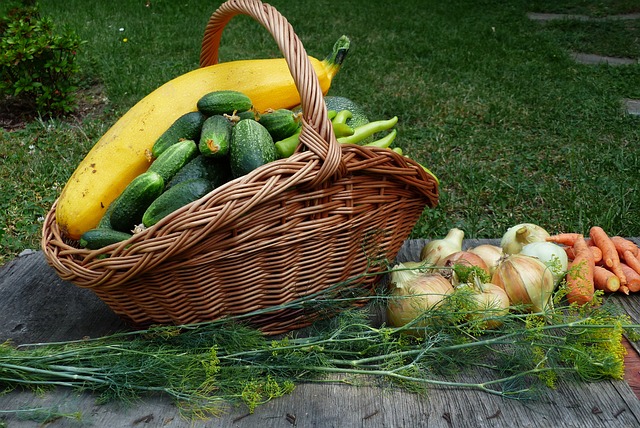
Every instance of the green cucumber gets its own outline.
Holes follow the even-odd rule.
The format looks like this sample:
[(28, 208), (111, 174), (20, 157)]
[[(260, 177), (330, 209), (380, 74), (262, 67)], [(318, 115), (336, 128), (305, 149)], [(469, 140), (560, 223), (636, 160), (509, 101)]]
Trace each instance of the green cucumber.
[(198, 147), (201, 154), (205, 156), (216, 157), (223, 157), (227, 155), (229, 151), (229, 144), (231, 139), (233, 126), (232, 121), (221, 115), (215, 115), (207, 118), (203, 125)]
[(126, 240), (131, 238), (132, 234), (114, 230), (109, 228), (99, 227), (86, 231), (81, 237), (79, 243), (82, 247), (94, 250), (102, 248), (106, 246)]
[(152, 226), (171, 213), (187, 204), (196, 200), (202, 197), (212, 190), (211, 184), (208, 179), (201, 178), (197, 178), (184, 181), (170, 188), (151, 203), (142, 216), (142, 222), (144, 226), (148, 227)]
[(228, 159), (217, 159), (198, 155), (175, 174), (173, 178), (167, 185), (165, 191), (179, 183), (190, 179), (199, 178), (204, 178), (210, 181), (213, 189), (225, 183), (231, 179), (231, 173)]
[(171, 126), (157, 139), (152, 148), (152, 155), (156, 158), (160, 156), (167, 148), (181, 140), (191, 140), (198, 141), (200, 136), (201, 129), (206, 117), (205, 115), (198, 111), (186, 113), (173, 122)]
[(111, 229), (112, 228), (110, 220), (110, 216), (112, 211), (115, 206), (115, 200), (109, 204), (109, 205), (97, 225), (96, 228), (107, 228)]
[(113, 229), (122, 232), (129, 232), (141, 223), (143, 214), (153, 201), (161, 195), (164, 189), (164, 181), (160, 175), (152, 171), (148, 171), (139, 175), (131, 181), (116, 200), (110, 216), (110, 222)]
[(255, 120), (259, 120), (261, 116), (259, 113), (252, 109), (242, 112), (238, 112), (234, 115), (239, 118), (238, 120), (250, 119)]
[(167, 148), (149, 167), (147, 171), (157, 172), (162, 178), (164, 183), (168, 183), (178, 171), (190, 161), (198, 155), (198, 148), (196, 144), (193, 140), (183, 140)]
[(259, 119), (259, 123), (266, 128), (274, 141), (279, 141), (291, 136), (296, 132), (301, 125), (300, 115), (294, 113), (290, 110), (286, 109), (278, 109), (262, 114)]
[(205, 115), (207, 116), (220, 115), (226, 114), (230, 115), (236, 112), (243, 112), (252, 109), (252, 102), (250, 98), (242, 92), (230, 90), (222, 90), (208, 93), (201, 97), (197, 102), (197, 109)]
[(233, 177), (236, 178), (244, 175), (263, 165), (276, 160), (278, 156), (273, 140), (266, 128), (256, 121), (250, 120), (242, 120), (234, 126), (230, 147), (230, 164)]

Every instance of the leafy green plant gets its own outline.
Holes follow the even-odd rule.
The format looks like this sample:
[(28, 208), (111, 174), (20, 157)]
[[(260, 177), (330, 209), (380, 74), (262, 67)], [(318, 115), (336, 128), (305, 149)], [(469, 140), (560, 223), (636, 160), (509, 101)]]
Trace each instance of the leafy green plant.
[(82, 43), (79, 37), (70, 29), (64, 29), (58, 34), (51, 18), (40, 16), (37, 6), (14, 8), (0, 20), (0, 51), (4, 53), (0, 57), (0, 95), (25, 98), (33, 103), (36, 111), (44, 115), (53, 115), (72, 112), (75, 105), (75, 92), (77, 88), (74, 83), (74, 77), (79, 71), (75, 59), (78, 49)]

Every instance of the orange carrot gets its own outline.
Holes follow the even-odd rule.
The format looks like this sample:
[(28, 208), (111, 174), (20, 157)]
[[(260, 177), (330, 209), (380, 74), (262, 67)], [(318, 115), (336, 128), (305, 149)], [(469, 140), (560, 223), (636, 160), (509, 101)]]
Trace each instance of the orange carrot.
[(594, 285), (595, 289), (601, 290), (610, 293), (618, 291), (620, 287), (620, 282), (618, 277), (614, 273), (607, 269), (601, 266), (594, 266)]
[[(594, 259), (594, 263), (599, 264), (602, 259), (602, 252), (598, 247), (594, 246), (588, 246), (589, 250), (592, 252)], [(564, 247), (566, 253), (569, 260), (573, 260), (575, 256), (574, 254), (573, 247)]]
[(561, 233), (550, 236), (546, 238), (546, 241), (564, 245), (572, 247), (578, 238), (583, 237), (583, 235), (579, 233), (575, 233), (565, 232), (566, 233)]
[(624, 263), (620, 263), (621, 270), (623, 271), (627, 278), (627, 286), (630, 292), (635, 292), (640, 291), (640, 274)]
[(595, 292), (594, 283), (594, 275), (595, 265), (592, 253), (589, 248), (584, 237), (580, 236), (576, 240), (573, 246), (575, 257), (569, 264), (568, 271), (566, 278), (567, 288), (568, 286), (567, 300), (571, 303), (575, 303), (582, 305), (591, 301)]
[(632, 241), (622, 237), (618, 236), (613, 236), (609, 239), (611, 239), (619, 255), (621, 258), (626, 251), (630, 251), (634, 256), (638, 256), (639, 250), (638, 246)]
[(620, 260), (615, 245), (611, 239), (601, 227), (597, 226), (593, 226), (590, 230), (590, 236), (595, 245), (601, 249), (603, 254), (602, 259), (604, 263), (620, 280), (621, 285), (626, 285), (626, 277), (620, 267)]
[(631, 251), (625, 251), (622, 256), (623, 262), (626, 264), (635, 271), (640, 274), (640, 260), (634, 255), (633, 255)]

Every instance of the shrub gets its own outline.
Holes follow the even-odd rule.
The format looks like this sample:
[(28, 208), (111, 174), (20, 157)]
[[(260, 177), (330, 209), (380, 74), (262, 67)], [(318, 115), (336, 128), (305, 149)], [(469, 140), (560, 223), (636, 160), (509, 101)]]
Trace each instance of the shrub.
[(37, 6), (21, 6), (10, 10), (5, 17), (0, 18), (0, 97), (19, 97), (31, 102), (38, 113), (47, 116), (69, 113), (75, 108), (75, 87), (74, 80), (79, 70), (75, 61), (76, 53), (82, 42), (72, 30), (65, 29), (58, 35), (50, 18), (40, 16)]

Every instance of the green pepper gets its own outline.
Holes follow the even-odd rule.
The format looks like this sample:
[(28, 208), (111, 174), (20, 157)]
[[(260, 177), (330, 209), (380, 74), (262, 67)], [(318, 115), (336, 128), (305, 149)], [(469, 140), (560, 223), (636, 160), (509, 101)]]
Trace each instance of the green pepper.
[(397, 115), (392, 118), (387, 120), (381, 120), (368, 123), (355, 128), (353, 135), (344, 137), (338, 138), (338, 143), (343, 143), (358, 144), (368, 137), (375, 134), (375, 133), (385, 131), (394, 127), (398, 120)]

